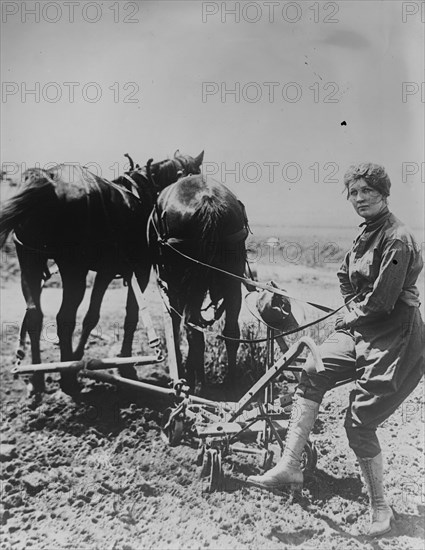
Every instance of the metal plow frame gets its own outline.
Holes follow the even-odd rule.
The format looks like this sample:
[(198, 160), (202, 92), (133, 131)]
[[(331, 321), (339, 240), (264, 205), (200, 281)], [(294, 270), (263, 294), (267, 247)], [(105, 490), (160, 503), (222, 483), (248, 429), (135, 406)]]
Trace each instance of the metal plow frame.
[[(240, 452), (260, 456), (262, 467), (266, 470), (271, 467), (276, 452), (282, 452), (284, 448), (283, 434), (287, 429), (290, 417), (294, 392), (287, 392), (282, 398), (271, 402), (271, 383), (285, 372), (300, 373), (301, 367), (292, 366), (304, 349), (308, 349), (312, 355), (318, 372), (325, 370), (314, 341), (308, 337), (302, 337), (288, 349), (280, 359), (267, 368), (266, 372), (245, 394), (238, 402), (214, 402), (185, 394), (185, 387), (180, 386), (177, 397), (179, 401), (174, 407), (166, 410), (163, 426), (163, 435), (166, 442), (173, 446), (178, 445), (187, 436), (197, 439), (199, 443), (197, 459), (197, 464), (201, 467), (200, 474), (206, 481), (206, 490), (210, 492), (223, 488), (223, 459), (232, 452)], [(305, 470), (313, 470), (317, 461), (317, 453), (312, 442), (307, 442), (303, 453), (301, 466)], [(274, 357), (271, 352), (268, 363)]]

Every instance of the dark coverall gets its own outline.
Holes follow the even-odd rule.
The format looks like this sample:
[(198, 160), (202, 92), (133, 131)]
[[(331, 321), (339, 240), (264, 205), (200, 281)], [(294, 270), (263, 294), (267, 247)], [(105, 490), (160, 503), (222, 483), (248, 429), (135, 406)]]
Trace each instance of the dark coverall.
[(375, 429), (388, 418), (417, 386), (424, 372), (425, 360), (425, 328), (419, 309), (420, 303), (416, 282), (423, 265), (419, 248), (408, 228), (387, 209), (378, 218), (362, 224), (363, 230), (355, 240), (338, 273), (342, 295), (346, 302), (360, 292), (363, 294), (348, 305), (349, 312), (344, 319), (347, 329), (334, 332), (319, 348), (326, 372), (317, 373), (312, 362), (307, 361), (296, 393), (307, 399), (320, 403), (325, 392), (334, 387), (336, 382), (350, 378), (355, 380), (355, 388), (350, 394), (350, 401), (344, 424), (350, 445), (359, 458), (374, 457), (381, 452)]

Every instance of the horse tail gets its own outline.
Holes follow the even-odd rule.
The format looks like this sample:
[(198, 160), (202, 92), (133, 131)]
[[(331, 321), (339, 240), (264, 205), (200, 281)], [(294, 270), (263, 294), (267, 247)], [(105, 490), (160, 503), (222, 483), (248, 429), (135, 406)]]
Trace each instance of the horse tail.
[[(225, 205), (214, 196), (204, 196), (196, 212), (196, 225), (199, 230), (197, 238), (197, 255), (194, 250), (196, 256), (201, 262), (213, 265), (217, 263), (220, 241), (220, 222), (223, 218), (225, 211)], [(201, 296), (205, 296), (212, 289), (215, 276), (214, 270), (198, 265), (191, 264), (187, 266), (183, 279), (183, 288), (185, 308), (184, 315), (186, 319), (190, 316), (197, 324), (202, 325), (203, 321), (199, 309), (199, 300)]]
[(220, 221), (225, 213), (226, 205), (213, 196), (207, 196), (203, 198), (202, 204), (197, 212), (197, 218), (201, 229), (200, 238), (200, 250), (199, 250), (202, 262), (208, 261), (208, 263), (214, 263), (217, 254), (220, 237), (219, 238)]
[(0, 215), (0, 248), (3, 247), (9, 234), (16, 229), (18, 225), (27, 219), (32, 214), (36, 212), (40, 216), (48, 207), (56, 196), (53, 185), (47, 178), (36, 186), (27, 187), (5, 202)]

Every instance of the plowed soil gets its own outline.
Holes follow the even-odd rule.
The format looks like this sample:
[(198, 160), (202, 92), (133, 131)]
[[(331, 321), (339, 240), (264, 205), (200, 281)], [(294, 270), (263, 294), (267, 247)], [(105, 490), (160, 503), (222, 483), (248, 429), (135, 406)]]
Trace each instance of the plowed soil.
[[(58, 373), (47, 377), (47, 392), (38, 404), (26, 399), (24, 381), (11, 375), (18, 331), (24, 307), (18, 282), (14, 278), (5, 282), (2, 289), (1, 424), (1, 468), (0, 549), (108, 549), (112, 550), (209, 548), (232, 549), (380, 549), (419, 550), (424, 548), (424, 387), (423, 382), (378, 432), (386, 460), (385, 482), (388, 498), (394, 508), (396, 520), (390, 533), (378, 539), (370, 539), (362, 534), (367, 522), (368, 501), (354, 456), (347, 443), (343, 423), (350, 385), (335, 389), (326, 396), (312, 436), (318, 451), (317, 468), (307, 474), (302, 494), (270, 493), (246, 484), (245, 477), (261, 471), (261, 460), (255, 456), (233, 453), (224, 460), (224, 481), (219, 491), (209, 492), (196, 464), (196, 441), (186, 439), (173, 448), (162, 439), (160, 424), (167, 403), (155, 397), (128, 393), (105, 384), (84, 380), (85, 392), (75, 401), (58, 390)], [(93, 357), (112, 356), (117, 353), (124, 311), (125, 289), (118, 286), (107, 292), (99, 326), (89, 343), (87, 355)], [(338, 303), (334, 273), (299, 267), (297, 273), (289, 271), (280, 283), (295, 282), (296, 295), (310, 297), (314, 285), (315, 300), (332, 306)], [(43, 307), (45, 314), (42, 345), (44, 361), (59, 360), (54, 321), (60, 301), (60, 287), (44, 289)], [(238, 366), (242, 389), (250, 386), (262, 371), (261, 352), (243, 346)], [(221, 394), (218, 384), (225, 362), (213, 332), (206, 349), (209, 379), (216, 396)], [(162, 366), (138, 368), (139, 378), (164, 386), (167, 381), (166, 361)], [(155, 321), (161, 327), (161, 305), (153, 285), (147, 290)], [(149, 352), (144, 331), (139, 329), (134, 352)], [(246, 311), (242, 314), (244, 335), (249, 334)], [(260, 280), (276, 277), (276, 273), (260, 273)], [(324, 335), (316, 331), (319, 342)]]

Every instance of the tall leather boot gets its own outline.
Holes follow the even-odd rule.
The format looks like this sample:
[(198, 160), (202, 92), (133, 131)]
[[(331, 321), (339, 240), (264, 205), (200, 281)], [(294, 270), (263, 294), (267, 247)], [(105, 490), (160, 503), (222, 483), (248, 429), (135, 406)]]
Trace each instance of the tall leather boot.
[(383, 462), (382, 453), (379, 454), (372, 458), (365, 458), (357, 457), (368, 491), (370, 502), (370, 514), (371, 522), (367, 534), (371, 536), (378, 536), (388, 532), (391, 528), (391, 521), (395, 519), (391, 508), (385, 500), (383, 486)]
[(270, 470), (263, 475), (259, 476), (250, 476), (246, 479), (251, 484), (266, 488), (276, 488), (286, 485), (290, 485), (292, 489), (301, 488), (303, 483), (303, 475), (300, 462), (303, 450), (316, 419), (320, 405), (314, 401), (299, 397), (294, 402), (291, 414), (291, 418), (283, 454), (279, 462)]

